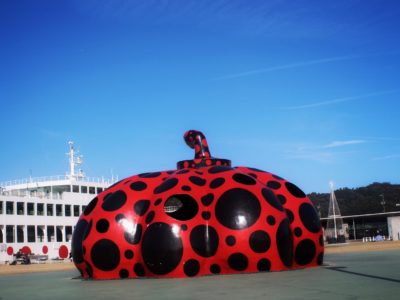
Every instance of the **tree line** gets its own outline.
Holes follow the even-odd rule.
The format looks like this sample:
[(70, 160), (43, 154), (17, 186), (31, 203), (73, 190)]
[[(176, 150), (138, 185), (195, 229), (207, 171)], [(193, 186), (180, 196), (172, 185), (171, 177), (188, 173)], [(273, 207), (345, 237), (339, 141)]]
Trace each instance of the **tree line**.
[[(400, 211), (400, 184), (380, 183), (375, 182), (367, 186), (356, 188), (343, 188), (335, 190), (335, 194), (341, 214), (342, 216), (374, 213), (378, 213), (394, 211)], [(307, 195), (313, 203), (319, 215), (323, 218), (328, 216), (330, 193), (316, 193), (314, 192)]]

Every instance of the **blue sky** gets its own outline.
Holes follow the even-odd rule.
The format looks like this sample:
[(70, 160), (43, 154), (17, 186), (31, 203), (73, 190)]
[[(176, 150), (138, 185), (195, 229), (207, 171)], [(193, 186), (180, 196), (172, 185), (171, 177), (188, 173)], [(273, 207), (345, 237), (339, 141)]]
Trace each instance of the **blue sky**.
[(183, 141), (183, 133), (189, 129), (198, 129), (206, 134), (213, 156), (231, 159), (234, 166), (250, 166), (270, 171), (295, 183), (306, 192), (328, 192), (328, 181), (333, 180), (337, 187), (358, 187), (374, 182), (400, 183), (400, 101), (399, 71), (400, 67), (400, 3), (396, 1), (180, 1), (104, 1), (5, 1), (0, 2), (0, 96), (1, 106), (0, 129), (1, 138), (0, 181), (36, 176), (63, 174), (67, 171), (67, 140), (73, 140), (84, 156), (83, 168), (87, 175), (110, 177), (112, 172), (121, 178), (141, 172), (174, 169), (177, 161), (191, 158), (193, 154)]

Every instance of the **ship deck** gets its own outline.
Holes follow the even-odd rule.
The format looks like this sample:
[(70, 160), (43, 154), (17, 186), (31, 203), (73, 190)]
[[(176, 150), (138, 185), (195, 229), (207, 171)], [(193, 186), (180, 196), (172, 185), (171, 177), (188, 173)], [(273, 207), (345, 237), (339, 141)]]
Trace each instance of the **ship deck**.
[(397, 244), (397, 249), (389, 249), (381, 252), (374, 248), (370, 251), (341, 251), (347, 246), (342, 246), (327, 252), (324, 265), (317, 268), (298, 270), (294, 271), (203, 277), (179, 279), (137, 279), (102, 281), (82, 280), (78, 278), (79, 273), (71, 268), (53, 272), (49, 272), (14, 274), (0, 274), (0, 299), (63, 299), (72, 298), (83, 299), (87, 298), (106, 299), (189, 299), (193, 300), (200, 299), (307, 299), (397, 299), (400, 292), (400, 252)]

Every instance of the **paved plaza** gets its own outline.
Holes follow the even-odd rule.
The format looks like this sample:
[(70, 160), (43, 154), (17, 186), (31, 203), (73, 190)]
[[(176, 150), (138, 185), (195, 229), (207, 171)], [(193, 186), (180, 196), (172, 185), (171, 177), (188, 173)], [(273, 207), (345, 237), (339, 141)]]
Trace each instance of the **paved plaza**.
[(110, 299), (172, 299), (176, 300), (183, 299), (230, 299), (327, 299), (399, 299), (400, 291), (400, 250), (388, 250), (379, 252), (347, 253), (335, 253), (325, 255), (325, 265), (317, 268), (292, 271), (250, 274), (202, 277), (179, 279), (135, 279), (102, 281), (82, 280), (78, 278), (78, 272), (74, 270), (34, 273), (0, 275), (0, 299)]

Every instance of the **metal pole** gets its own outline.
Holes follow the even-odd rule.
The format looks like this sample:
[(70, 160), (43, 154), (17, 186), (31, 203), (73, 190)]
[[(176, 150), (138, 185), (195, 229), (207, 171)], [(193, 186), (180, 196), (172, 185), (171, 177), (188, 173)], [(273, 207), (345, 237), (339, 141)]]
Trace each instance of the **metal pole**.
[(353, 230), (354, 240), (356, 240), (356, 235), (355, 222), (353, 217)]
[(333, 213), (334, 224), (335, 238), (336, 242), (337, 240), (337, 231), (336, 222), (335, 207), (334, 195), (332, 194), (334, 193), (333, 190), (333, 188), (331, 194), (332, 199)]

